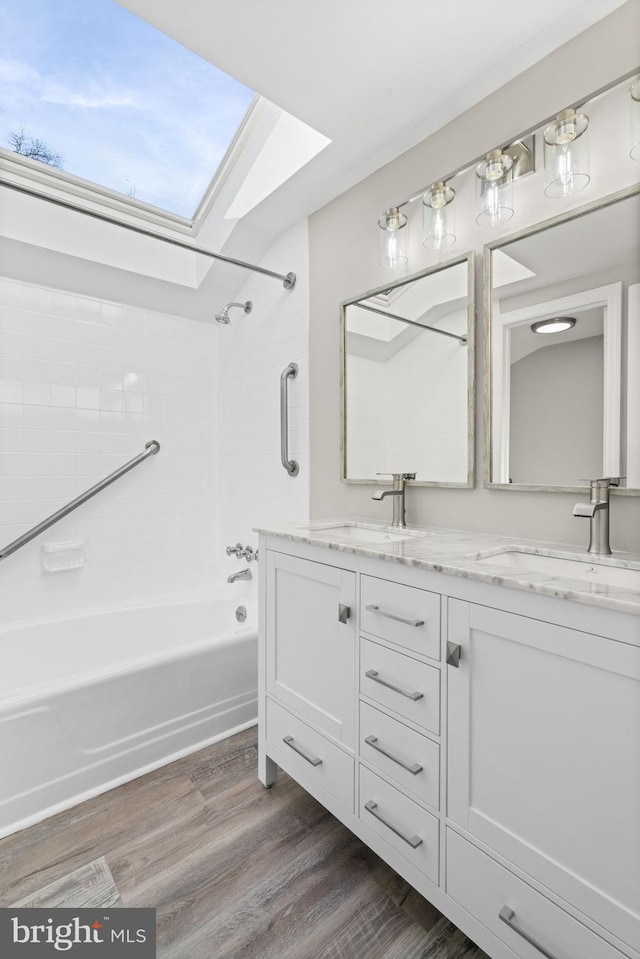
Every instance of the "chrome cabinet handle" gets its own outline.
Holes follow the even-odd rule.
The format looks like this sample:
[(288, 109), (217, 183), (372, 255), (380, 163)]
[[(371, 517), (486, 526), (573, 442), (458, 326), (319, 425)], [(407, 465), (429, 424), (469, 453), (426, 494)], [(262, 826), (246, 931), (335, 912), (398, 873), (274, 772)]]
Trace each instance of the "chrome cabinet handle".
[(375, 682), (388, 688), (413, 701), (416, 701), (422, 698), (424, 694), (418, 691), (412, 692), (403, 689), (380, 678), (376, 670), (370, 669), (365, 672), (365, 676), (371, 679)]
[(365, 803), (365, 809), (381, 822), (395, 834), (414, 849), (424, 842), (421, 838), (416, 835), (410, 837), (405, 834), (385, 818), (377, 811), (378, 807), (376, 801), (370, 800)]
[(281, 459), (282, 465), (291, 476), (296, 476), (299, 472), (299, 464), (294, 460), (289, 460), (288, 447), (288, 383), (289, 377), (294, 378), (297, 376), (298, 370), (297, 364), (292, 362), (283, 370), (280, 380), (280, 401), (281, 423)]
[(387, 751), (379, 745), (377, 737), (373, 735), (370, 735), (365, 738), (365, 743), (369, 745), (376, 750), (394, 762), (413, 775), (416, 775), (422, 771), (423, 767), (417, 763), (409, 764)]
[(377, 605), (368, 605), (364, 608), (368, 611), (374, 612), (381, 616), (415, 628), (420, 627), (424, 625), (424, 620), (419, 620), (417, 619), (413, 620), (401, 617), (383, 610)]
[(286, 744), (313, 766), (318, 766), (322, 763), (322, 759), (314, 756), (295, 743), (293, 736), (290, 735), (283, 737), (283, 742)]
[(505, 904), (500, 910), (499, 914), (499, 919), (504, 922), (507, 926), (539, 952), (543, 956), (547, 959), (558, 959), (554, 955), (549, 952), (513, 922), (516, 913)]
[(351, 614), (351, 610), (350, 606), (343, 604), (339, 604), (338, 622), (342, 624), (346, 624), (350, 618)]
[(458, 669), (461, 656), (461, 645), (448, 641), (447, 643), (446, 660), (446, 664)]

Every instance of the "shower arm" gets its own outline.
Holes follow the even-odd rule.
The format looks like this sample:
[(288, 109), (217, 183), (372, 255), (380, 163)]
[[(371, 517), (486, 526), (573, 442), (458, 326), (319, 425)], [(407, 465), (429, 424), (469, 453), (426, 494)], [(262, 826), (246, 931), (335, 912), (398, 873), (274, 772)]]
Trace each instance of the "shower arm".
[(4, 559), (60, 520), (146, 459), (160, 450), (160, 445), (155, 439), (145, 443), (145, 450), (116, 470), (104, 479), (74, 499), (44, 520), (0, 550), (0, 561)]
[(296, 282), (296, 274), (292, 272), (281, 274), (256, 265), (204, 249), (154, 231), (136, 225), (97, 211), (84, 208), (80, 205), (56, 197), (50, 196), (0, 177), (0, 185), (34, 198), (43, 200), (52, 204), (128, 230), (192, 252), (198, 254), (237, 266), (268, 276), (282, 280), (285, 289), (293, 289)]

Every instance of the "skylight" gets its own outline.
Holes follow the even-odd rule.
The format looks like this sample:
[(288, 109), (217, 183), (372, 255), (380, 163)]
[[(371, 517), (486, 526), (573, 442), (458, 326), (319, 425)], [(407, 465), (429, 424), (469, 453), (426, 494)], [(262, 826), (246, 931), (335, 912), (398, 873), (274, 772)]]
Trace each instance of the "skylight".
[(1, 0), (0, 15), (0, 145), (110, 189), (190, 219), (244, 119), (255, 93), (110, 0)]

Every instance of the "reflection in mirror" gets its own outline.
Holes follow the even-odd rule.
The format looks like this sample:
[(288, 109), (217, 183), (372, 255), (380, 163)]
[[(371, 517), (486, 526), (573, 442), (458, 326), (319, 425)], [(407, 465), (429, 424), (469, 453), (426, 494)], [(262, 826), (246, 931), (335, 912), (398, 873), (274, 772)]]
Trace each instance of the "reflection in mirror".
[(343, 478), (355, 482), (381, 482), (378, 473), (416, 472), (416, 484), (470, 486), (473, 481), (473, 253), (344, 303), (342, 309), (343, 357)]
[[(489, 439), (487, 484), (548, 489), (583, 486), (588, 478), (624, 476), (621, 487), (640, 490), (640, 195), (637, 190), (601, 202), (488, 247), (487, 302), (491, 422)], [(557, 318), (570, 318), (557, 333), (545, 322)]]

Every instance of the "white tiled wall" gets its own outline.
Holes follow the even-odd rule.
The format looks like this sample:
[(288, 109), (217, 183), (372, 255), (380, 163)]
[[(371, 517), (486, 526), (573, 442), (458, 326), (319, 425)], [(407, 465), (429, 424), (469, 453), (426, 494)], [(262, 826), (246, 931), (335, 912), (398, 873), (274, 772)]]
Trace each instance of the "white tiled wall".
[[(0, 622), (128, 601), (212, 582), (219, 553), (217, 546), (217, 329), (188, 319), (0, 279), (0, 538), (3, 546), (144, 449), (145, 441), (158, 439), (162, 450), (78, 510), (0, 564)], [(86, 563), (81, 569), (45, 574), (40, 561), (41, 544), (80, 539), (86, 542)]]
[[(257, 546), (257, 535), (251, 531), (255, 525), (270, 521), (305, 521), (309, 515), (309, 488), (310, 480), (308, 394), (308, 237), (307, 220), (285, 232), (260, 265), (281, 273), (296, 272), (298, 280), (294, 289), (287, 292), (279, 281), (254, 274), (234, 299), (252, 301), (253, 310), (248, 316), (238, 309), (230, 310), (231, 324), (220, 328), (219, 347), (220, 511), (221, 535), (225, 545), (240, 542)], [(300, 471), (297, 477), (290, 477), (280, 463), (280, 375), (289, 362), (297, 362), (299, 369), (297, 377), (289, 382), (289, 456), (300, 463)], [(234, 559), (227, 559), (222, 550), (227, 573), (245, 566)], [(249, 588), (239, 582), (235, 587), (239, 596)]]

